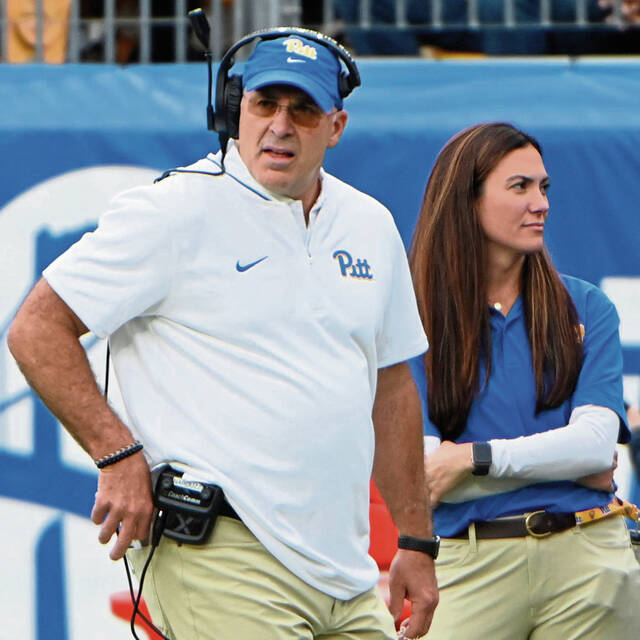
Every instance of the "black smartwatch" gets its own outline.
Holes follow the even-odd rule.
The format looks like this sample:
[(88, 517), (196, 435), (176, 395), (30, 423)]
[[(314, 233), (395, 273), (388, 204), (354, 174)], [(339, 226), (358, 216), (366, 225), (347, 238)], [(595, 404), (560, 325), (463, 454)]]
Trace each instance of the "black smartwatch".
[(398, 548), (422, 552), (436, 559), (438, 555), (440, 543), (440, 537), (436, 536), (433, 538), (421, 538), (405, 535), (400, 535), (398, 539)]
[(476, 476), (484, 476), (488, 475), (492, 461), (492, 454), (491, 445), (487, 442), (474, 442), (472, 445), (472, 455), (473, 467), (472, 474)]

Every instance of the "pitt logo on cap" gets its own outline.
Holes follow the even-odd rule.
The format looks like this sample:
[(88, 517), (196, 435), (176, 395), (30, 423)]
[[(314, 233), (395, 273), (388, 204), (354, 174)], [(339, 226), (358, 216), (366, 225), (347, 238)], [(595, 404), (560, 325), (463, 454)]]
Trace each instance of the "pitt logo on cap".
[(283, 42), (286, 48), (287, 53), (295, 53), (314, 60), (317, 59), (317, 52), (315, 48), (309, 45), (305, 45), (300, 39), (296, 38), (289, 38)]

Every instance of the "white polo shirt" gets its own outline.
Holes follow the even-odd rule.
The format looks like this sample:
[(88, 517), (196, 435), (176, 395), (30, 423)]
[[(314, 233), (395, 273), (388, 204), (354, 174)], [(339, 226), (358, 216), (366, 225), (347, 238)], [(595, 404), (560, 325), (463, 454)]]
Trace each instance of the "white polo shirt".
[[(375, 585), (379, 573), (369, 554), (368, 487), (374, 451), (374, 434), (371, 417), (378, 369), (421, 354), (428, 347), (417, 310), (404, 248), (390, 213), (377, 201), (323, 172), (323, 189), (306, 228), (301, 202), (274, 198), (252, 178), (233, 145), (227, 155), (225, 176), (178, 173), (153, 185), (132, 189), (115, 198), (94, 232), (86, 235), (44, 271), (44, 277), (93, 333), (110, 337), (113, 363), (128, 415), (124, 417), (152, 465), (165, 460), (181, 461), (195, 469), (198, 479), (219, 484), (247, 526), (273, 555), (304, 581), (335, 598), (350, 599)], [(191, 171), (217, 172), (219, 159), (211, 155), (187, 169)]]

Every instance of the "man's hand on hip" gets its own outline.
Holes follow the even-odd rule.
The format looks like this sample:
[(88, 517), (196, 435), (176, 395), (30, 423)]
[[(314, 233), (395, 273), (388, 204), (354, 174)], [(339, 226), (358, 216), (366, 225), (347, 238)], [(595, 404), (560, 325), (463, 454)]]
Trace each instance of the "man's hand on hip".
[(111, 560), (121, 559), (133, 540), (144, 540), (148, 538), (154, 509), (151, 488), (150, 470), (144, 457), (140, 452), (105, 468), (100, 471), (95, 501), (91, 516), (92, 521), (101, 527), (98, 539), (103, 544), (108, 544), (114, 533), (118, 533), (118, 539), (110, 553)]

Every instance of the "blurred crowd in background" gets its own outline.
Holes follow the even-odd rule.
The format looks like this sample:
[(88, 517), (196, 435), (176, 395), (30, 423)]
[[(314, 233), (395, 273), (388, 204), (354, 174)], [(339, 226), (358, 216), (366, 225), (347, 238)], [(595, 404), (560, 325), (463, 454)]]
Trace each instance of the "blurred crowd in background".
[(437, 3), (421, 0), (405, 0), (406, 16), (399, 26), (397, 16), (397, 0), (376, 0), (371, 3), (371, 20), (364, 28), (361, 19), (362, 0), (338, 0), (334, 3), (344, 25), (343, 36), (360, 55), (417, 55), (437, 57), (455, 54), (500, 55), (543, 55), (558, 54), (571, 55), (640, 53), (640, 32), (632, 27), (640, 23), (640, 0), (448, 0)]
[(15, 63), (41, 61), (53, 63), (74, 62), (114, 62), (119, 64), (202, 60), (202, 50), (189, 32), (185, 15), (190, 10), (201, 6), (216, 22), (216, 51), (223, 51), (241, 35), (256, 28), (293, 24), (321, 30), (332, 35), (359, 56), (381, 56), (396, 55), (428, 57), (502, 55), (549, 55), (640, 54), (640, 0), (202, 0), (2, 0), (0, 4), (0, 54), (2, 60)]

